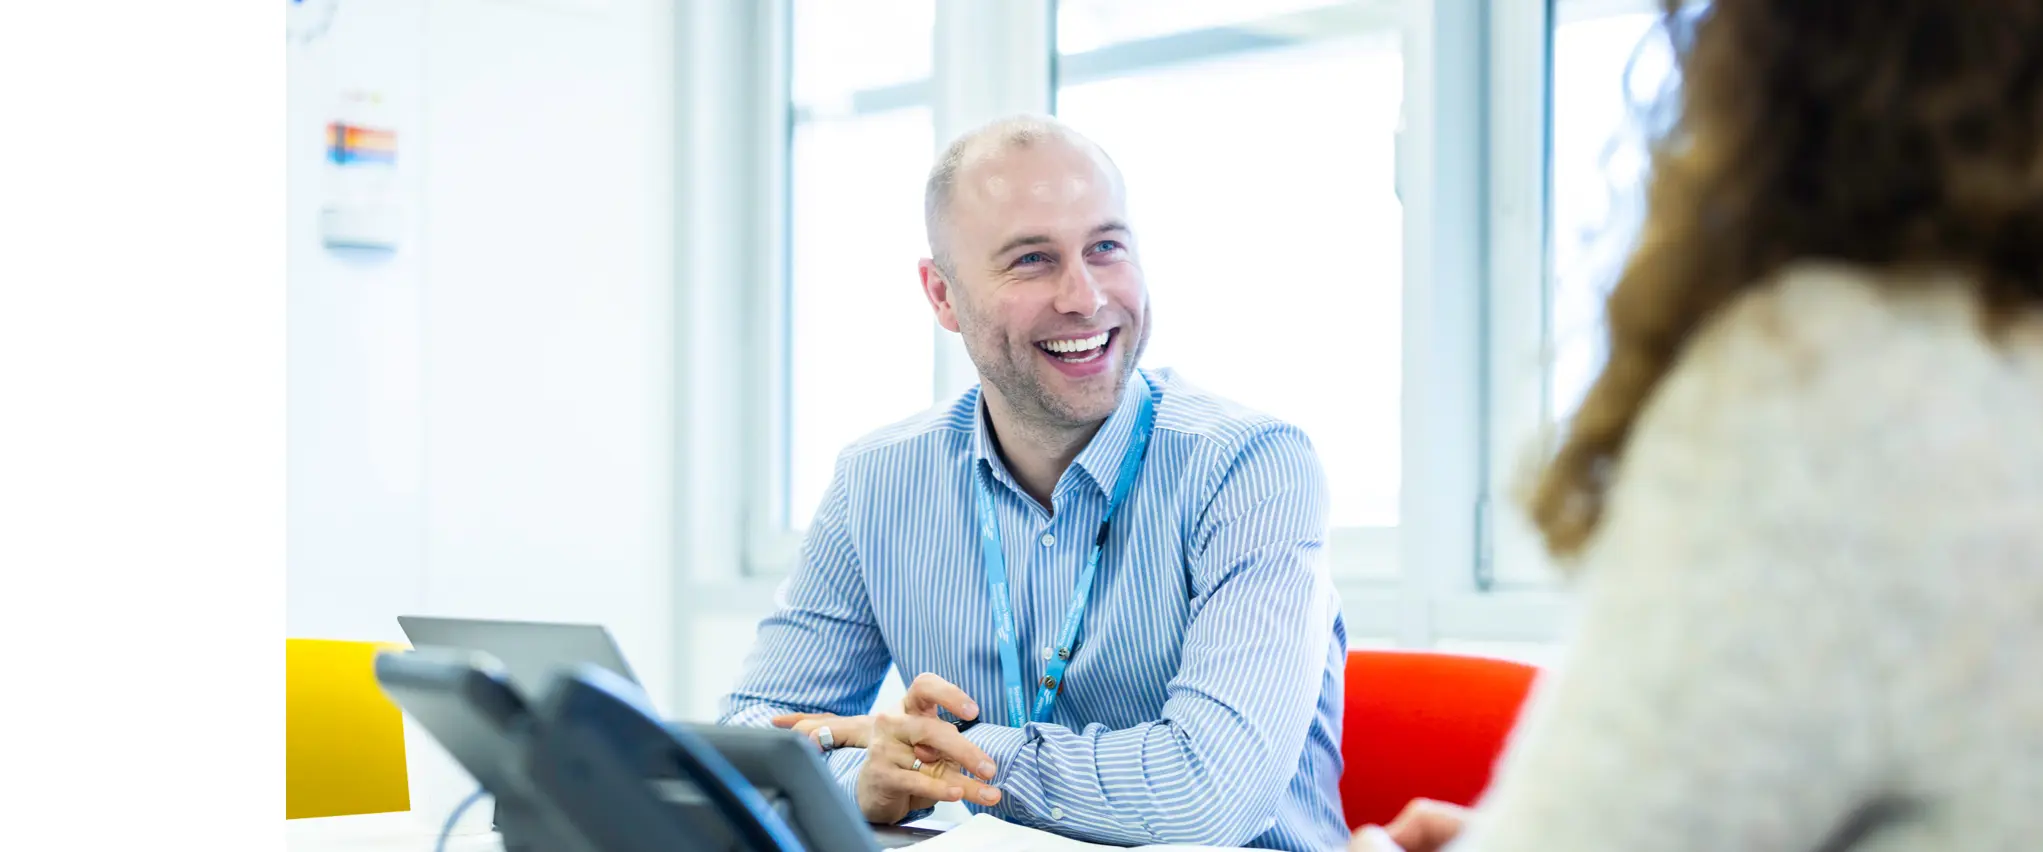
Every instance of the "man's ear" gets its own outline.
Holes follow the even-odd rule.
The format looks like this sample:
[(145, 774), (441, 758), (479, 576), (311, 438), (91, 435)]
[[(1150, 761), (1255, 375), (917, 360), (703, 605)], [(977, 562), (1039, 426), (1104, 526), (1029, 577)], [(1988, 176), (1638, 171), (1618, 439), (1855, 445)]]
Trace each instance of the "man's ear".
[(924, 258), (919, 261), (918, 266), (923, 292), (932, 306), (938, 323), (949, 332), (958, 333), (960, 329), (952, 299), (951, 282), (932, 258)]

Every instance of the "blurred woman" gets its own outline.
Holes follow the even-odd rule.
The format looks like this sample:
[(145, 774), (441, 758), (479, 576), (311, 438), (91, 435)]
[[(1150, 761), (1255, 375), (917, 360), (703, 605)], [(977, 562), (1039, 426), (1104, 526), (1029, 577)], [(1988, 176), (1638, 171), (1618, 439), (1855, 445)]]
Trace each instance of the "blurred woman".
[(1666, 23), (1679, 55), (1681, 111), (1657, 146), (1642, 237), (1608, 302), (1609, 359), (1529, 500), (1550, 551), (1574, 573), (1583, 608), (1563, 664), (1537, 688), (1485, 798), (1472, 812), (1421, 802), (1391, 827), (1357, 833), (1354, 849), (1553, 850), (1806, 850), (2033, 849), (2043, 845), (2043, 0), (1716, 0), (1698, 13), (1669, 0)]

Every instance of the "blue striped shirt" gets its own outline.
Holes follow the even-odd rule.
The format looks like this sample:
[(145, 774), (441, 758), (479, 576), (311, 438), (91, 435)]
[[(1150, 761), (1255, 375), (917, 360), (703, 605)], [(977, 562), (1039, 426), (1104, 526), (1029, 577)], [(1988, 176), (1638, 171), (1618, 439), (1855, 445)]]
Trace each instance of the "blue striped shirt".
[[(1318, 455), (1299, 429), (1202, 392), (1166, 370), (1136, 372), (1119, 406), (1057, 482), (1048, 513), (1008, 474), (986, 428), (977, 388), (923, 415), (874, 432), (844, 451), (805, 542), (801, 563), (782, 587), (721, 721), (761, 725), (780, 712), (867, 713), (891, 664), (906, 679), (930, 671), (961, 687), (979, 703), (981, 722), (965, 734), (996, 761), (1001, 803), (971, 809), (1079, 839), (1124, 845), (1178, 843), (1311, 850), (1345, 849), (1348, 837), (1337, 790), (1346, 635), (1325, 565), (1329, 499)], [(1141, 393), (1152, 396), (1156, 419), (1145, 461), (1108, 538), (1080, 635), (1050, 721), (1009, 728), (971, 481), (977, 467), (990, 474), (1026, 684), (1039, 681), (1131, 436)], [(863, 749), (832, 751), (829, 762), (844, 790), (854, 795)]]

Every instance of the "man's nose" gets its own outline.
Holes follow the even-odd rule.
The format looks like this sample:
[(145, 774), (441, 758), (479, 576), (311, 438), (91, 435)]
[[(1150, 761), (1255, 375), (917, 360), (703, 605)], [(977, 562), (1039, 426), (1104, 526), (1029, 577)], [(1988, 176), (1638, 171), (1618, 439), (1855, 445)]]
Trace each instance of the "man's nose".
[(1103, 291), (1093, 274), (1089, 264), (1079, 263), (1071, 266), (1060, 279), (1054, 307), (1058, 312), (1090, 318), (1107, 303)]

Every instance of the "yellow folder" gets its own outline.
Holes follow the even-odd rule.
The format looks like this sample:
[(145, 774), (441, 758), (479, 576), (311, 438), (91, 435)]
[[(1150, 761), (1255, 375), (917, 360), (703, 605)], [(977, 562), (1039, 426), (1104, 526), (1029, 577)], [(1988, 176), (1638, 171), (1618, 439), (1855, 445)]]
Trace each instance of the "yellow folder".
[(404, 648), (383, 643), (287, 638), (286, 664), (287, 819), (407, 811), (410, 805), (401, 710), (383, 693), (374, 676), (373, 663), (376, 653)]

